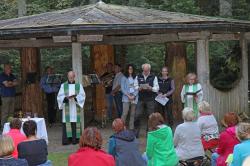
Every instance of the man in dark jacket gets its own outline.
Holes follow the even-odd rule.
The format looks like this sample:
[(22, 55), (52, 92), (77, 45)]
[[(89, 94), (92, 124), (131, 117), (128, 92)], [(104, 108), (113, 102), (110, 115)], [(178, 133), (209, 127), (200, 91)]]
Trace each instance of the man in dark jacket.
[(113, 131), (114, 129), (115, 134), (112, 135), (109, 140), (109, 148), (108, 150), (109, 154), (113, 155), (114, 157), (116, 162), (116, 166), (146, 166), (146, 162), (143, 159), (139, 151), (139, 143), (135, 136), (133, 131), (127, 130), (126, 129), (124, 123), (121, 119), (118, 118), (113, 121), (112, 125)]

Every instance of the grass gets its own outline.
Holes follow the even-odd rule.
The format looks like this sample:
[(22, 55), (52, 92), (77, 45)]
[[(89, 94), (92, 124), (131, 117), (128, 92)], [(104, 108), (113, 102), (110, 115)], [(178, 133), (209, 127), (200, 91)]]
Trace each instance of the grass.
[(52, 161), (53, 166), (67, 166), (68, 164), (68, 156), (72, 153), (70, 152), (65, 152), (63, 153), (49, 153), (48, 158), (48, 159)]

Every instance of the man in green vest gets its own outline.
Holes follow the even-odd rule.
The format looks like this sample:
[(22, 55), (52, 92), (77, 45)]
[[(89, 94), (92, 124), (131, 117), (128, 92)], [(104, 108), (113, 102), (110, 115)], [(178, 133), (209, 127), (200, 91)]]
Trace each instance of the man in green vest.
[(62, 143), (63, 145), (67, 145), (71, 143), (74, 144), (78, 144), (81, 133), (81, 124), (80, 115), (84, 105), (85, 99), (85, 93), (83, 88), (81, 84), (75, 82), (75, 74), (73, 71), (69, 71), (67, 76), (68, 80), (61, 85), (57, 98), (59, 109), (62, 109), (62, 121), (63, 125), (62, 138)]

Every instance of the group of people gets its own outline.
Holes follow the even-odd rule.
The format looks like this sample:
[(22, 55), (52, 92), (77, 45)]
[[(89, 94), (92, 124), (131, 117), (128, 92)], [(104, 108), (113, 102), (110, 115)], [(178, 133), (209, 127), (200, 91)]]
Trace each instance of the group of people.
[[(45, 140), (37, 138), (36, 134), (37, 130), (37, 125), (35, 121), (31, 120), (29, 120), (23, 123), (23, 126), (21, 120), (17, 118), (14, 118), (10, 123), (10, 130), (7, 134), (3, 135), (0, 136), (0, 165), (7, 166), (51, 166), (52, 164), (47, 158), (48, 153), (47, 148), (47, 144)], [(22, 126), (24, 134), (20, 131), (21, 127)]]

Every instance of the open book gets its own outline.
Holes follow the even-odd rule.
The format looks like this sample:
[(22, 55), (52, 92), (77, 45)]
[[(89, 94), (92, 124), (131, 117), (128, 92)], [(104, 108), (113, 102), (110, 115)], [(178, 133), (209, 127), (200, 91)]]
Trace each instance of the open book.
[(195, 92), (187, 92), (186, 95), (190, 95), (194, 96), (198, 94), (200, 91), (201, 93), (201, 89)]

